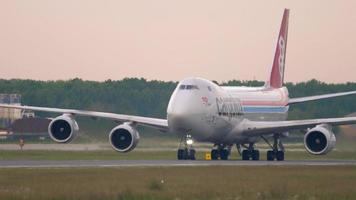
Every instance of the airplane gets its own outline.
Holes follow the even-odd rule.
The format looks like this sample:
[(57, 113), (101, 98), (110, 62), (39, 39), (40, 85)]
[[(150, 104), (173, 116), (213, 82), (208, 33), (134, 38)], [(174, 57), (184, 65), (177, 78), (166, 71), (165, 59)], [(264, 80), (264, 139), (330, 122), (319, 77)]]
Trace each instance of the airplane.
[(178, 160), (195, 160), (195, 150), (192, 144), (194, 140), (200, 142), (208, 142), (213, 144), (211, 155), (211, 160), (228, 160), (231, 153), (232, 147), (236, 145), (237, 150), (242, 156), (242, 160), (260, 160), (260, 154), (255, 144), (263, 139), (271, 148), (267, 152), (267, 161), (283, 161), (285, 149), (281, 139), (288, 136), (290, 131), (297, 130), (304, 130), (304, 145), (307, 152), (314, 155), (321, 155), (330, 152), (336, 144), (336, 139), (332, 130), (332, 126), (352, 124), (356, 124), (356, 117), (331, 118), (298, 120), (287, 120), (289, 106), (299, 103), (356, 94), (356, 91), (344, 92), (296, 98), (289, 98), (288, 89), (283, 84), (286, 55), (288, 28), (289, 10), (285, 8), (282, 20), (274, 57), (269, 76), (262, 87), (240, 87), (220, 86), (211, 81), (202, 78), (190, 77), (180, 81), (171, 96), (168, 105), (166, 119), (162, 119), (111, 113), (69, 109), (1, 104), (0, 107), (35, 111), (60, 113), (61, 115), (51, 120), (48, 129), (49, 136), (54, 141), (60, 143), (68, 143), (78, 135), (79, 127), (75, 119), (76, 116), (86, 116), (96, 118), (105, 118), (120, 123), (109, 132), (109, 141), (113, 149), (119, 152), (128, 152), (134, 149), (138, 143), (140, 138), (137, 126), (144, 126), (153, 128), (161, 131), (178, 135), (181, 139), (177, 154)]

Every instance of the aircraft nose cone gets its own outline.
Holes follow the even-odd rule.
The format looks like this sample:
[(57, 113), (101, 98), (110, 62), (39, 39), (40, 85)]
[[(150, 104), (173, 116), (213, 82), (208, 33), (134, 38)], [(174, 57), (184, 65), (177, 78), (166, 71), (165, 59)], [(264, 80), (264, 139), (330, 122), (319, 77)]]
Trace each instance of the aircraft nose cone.
[(193, 110), (193, 108), (188, 104), (181, 105), (177, 104), (179, 105), (175, 105), (174, 109), (172, 113), (175, 116), (181, 118), (183, 118), (190, 115), (190, 114)]
[(169, 126), (175, 130), (177, 130), (180, 132), (187, 132), (191, 130), (192, 128), (192, 124), (196, 117), (196, 113), (198, 113), (199, 109), (199, 105), (193, 100), (195, 99), (181, 99), (180, 101), (176, 101), (172, 107), (172, 109), (167, 114)]
[(191, 129), (190, 123), (188, 119), (184, 116), (178, 115), (170, 115), (168, 119), (170, 120), (168, 122), (170, 127), (174, 130), (181, 133), (186, 133), (190, 131)]

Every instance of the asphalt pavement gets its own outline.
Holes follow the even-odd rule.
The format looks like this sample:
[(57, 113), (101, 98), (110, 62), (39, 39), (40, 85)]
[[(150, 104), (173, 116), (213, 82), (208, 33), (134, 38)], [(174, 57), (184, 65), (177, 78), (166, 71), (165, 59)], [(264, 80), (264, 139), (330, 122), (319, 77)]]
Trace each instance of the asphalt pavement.
[(237, 160), (219, 161), (221, 160), (216, 161), (194, 160), (195, 161), (181, 160), (0, 160), (0, 168), (62, 168), (99, 167), (169, 167), (192, 166), (356, 166), (356, 160), (297, 160), (275, 161), (245, 161)]

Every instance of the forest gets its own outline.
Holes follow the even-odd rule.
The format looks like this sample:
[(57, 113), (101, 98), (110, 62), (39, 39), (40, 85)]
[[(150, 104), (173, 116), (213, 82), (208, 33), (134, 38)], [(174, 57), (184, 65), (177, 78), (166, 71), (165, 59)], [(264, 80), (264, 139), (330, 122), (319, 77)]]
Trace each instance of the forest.
[[(52, 81), (25, 80), (15, 79), (8, 80), (0, 79), (0, 93), (18, 93), (22, 95), (22, 105), (28, 105), (91, 110), (152, 117), (166, 118), (166, 110), (170, 96), (178, 82), (169, 82), (154, 80), (148, 80), (141, 78), (127, 78), (120, 80), (107, 80), (102, 82), (77, 79)], [(356, 111), (356, 96), (349, 96), (313, 102), (304, 103), (290, 106), (289, 119), (300, 119), (330, 117), (340, 117), (345, 116)], [(286, 83), (285, 85), (289, 91), (290, 97), (298, 97), (338, 92), (356, 90), (356, 82), (351, 82), (334, 84), (326, 83), (314, 79), (306, 82), (294, 83)], [(219, 85), (230, 86), (260, 86), (264, 83), (260, 81), (245, 81), (234, 80), (226, 82), (218, 83)], [(42, 116), (49, 116), (43, 113)], [(91, 123), (85, 120), (83, 122)]]
[[(162, 81), (133, 78), (128, 78), (121, 80), (109, 80), (102, 82), (81, 80), (77, 78), (71, 80), (61, 81), (50, 81), (22, 80), (16, 79), (6, 80), (0, 79), (0, 93), (18, 93), (22, 95), (22, 104), (26, 105), (81, 109), (103, 111), (134, 115), (138, 115), (164, 118), (166, 114), (166, 109), (170, 96), (178, 82), (166, 82)], [(338, 117), (346, 115), (356, 111), (356, 96), (347, 96), (313, 102), (304, 103), (291, 106), (289, 115), (290, 119), (294, 119), (318, 117)], [(291, 98), (347, 91), (356, 90), (356, 83), (352, 82), (333, 84), (324, 83), (314, 79), (306, 82), (294, 83), (286, 83)], [(227, 86), (261, 86), (264, 82), (256, 81), (243, 81), (234, 80), (217, 84)]]

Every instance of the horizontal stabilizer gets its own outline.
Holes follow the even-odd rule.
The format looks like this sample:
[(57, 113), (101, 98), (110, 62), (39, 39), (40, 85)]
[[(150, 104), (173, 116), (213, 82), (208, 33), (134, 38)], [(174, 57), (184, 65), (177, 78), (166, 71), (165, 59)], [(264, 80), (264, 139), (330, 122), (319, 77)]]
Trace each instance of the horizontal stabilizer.
[(301, 103), (310, 101), (314, 101), (316, 100), (332, 98), (337, 97), (351, 95), (356, 94), (356, 91), (351, 91), (347, 92), (344, 92), (328, 94), (312, 96), (305, 97), (293, 98), (289, 99), (288, 105), (292, 104)]

